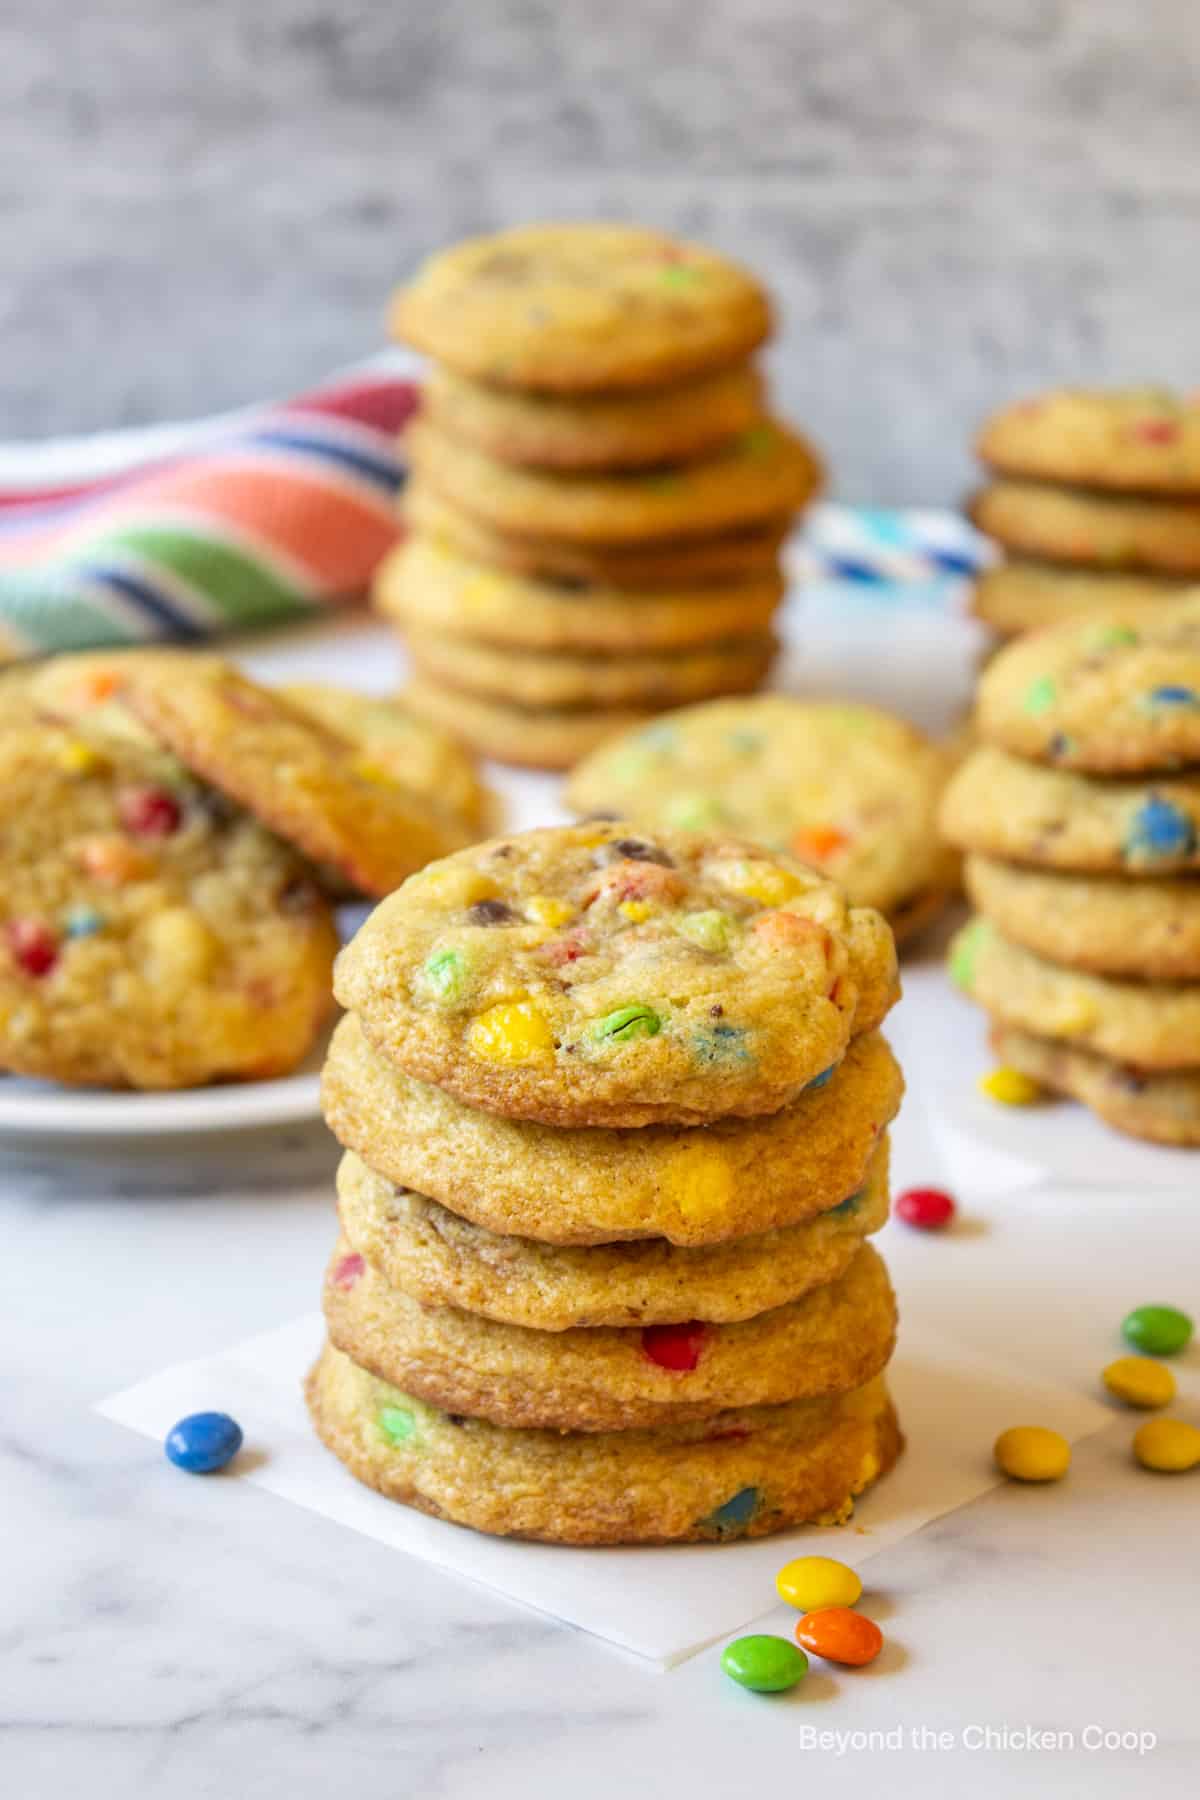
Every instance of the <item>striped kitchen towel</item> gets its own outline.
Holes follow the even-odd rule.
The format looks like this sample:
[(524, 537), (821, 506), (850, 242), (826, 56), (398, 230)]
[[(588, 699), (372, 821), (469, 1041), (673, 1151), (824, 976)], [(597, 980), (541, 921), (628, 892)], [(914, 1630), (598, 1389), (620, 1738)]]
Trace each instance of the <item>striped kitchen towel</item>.
[(283, 404), (265, 406), (196, 426), (82, 441), (72, 446), (16, 447), (0, 452), (0, 662), (69, 648), (190, 639), (302, 617), (327, 604), (361, 599), (374, 566), (396, 537), (395, 499), (403, 478), (396, 435), (416, 404), (418, 389), (409, 377), (365, 372)]
[[(312, 394), (209, 421), (44, 445), (0, 445), (0, 663), (66, 649), (191, 639), (302, 618), (328, 605), (361, 599), (376, 563), (397, 537), (395, 499), (405, 477), (396, 439), (418, 401), (417, 365), (402, 352), (390, 352)], [(884, 602), (943, 603), (988, 556), (986, 541), (950, 511), (865, 509), (825, 503), (810, 510), (789, 562), (803, 580), (845, 584), (842, 591)]]

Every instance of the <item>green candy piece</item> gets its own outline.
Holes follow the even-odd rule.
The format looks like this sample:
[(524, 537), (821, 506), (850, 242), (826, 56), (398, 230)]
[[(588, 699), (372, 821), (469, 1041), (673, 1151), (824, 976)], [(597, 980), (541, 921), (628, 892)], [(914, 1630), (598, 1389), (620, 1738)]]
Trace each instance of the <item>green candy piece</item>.
[(390, 1442), (395, 1445), (405, 1443), (415, 1434), (416, 1426), (412, 1413), (403, 1408), (392, 1406), (385, 1406), (380, 1409), (377, 1418), (379, 1427)]
[(1134, 645), (1139, 642), (1138, 634), (1128, 626), (1115, 625), (1098, 629), (1093, 635), (1091, 647), (1097, 650), (1103, 650)]
[(990, 927), (984, 919), (979, 918), (970, 922), (956, 937), (951, 948), (949, 963), (950, 974), (956, 985), (968, 993), (972, 991), (976, 963), (979, 955), (991, 935)]
[(727, 1645), (721, 1656), (721, 1668), (733, 1681), (753, 1692), (772, 1693), (786, 1691), (797, 1685), (807, 1673), (809, 1665), (806, 1654), (786, 1638), (770, 1634), (752, 1634), (740, 1638)]
[(685, 913), (678, 921), (677, 928), (682, 935), (702, 949), (717, 952), (728, 950), (731, 941), (733, 921), (730, 916), (716, 909)]
[(671, 798), (667, 810), (667, 821), (673, 828), (690, 831), (700, 831), (720, 821), (723, 815), (723, 808), (715, 798), (709, 795), (684, 793)]
[(1056, 683), (1050, 676), (1041, 676), (1031, 683), (1023, 696), (1022, 705), (1024, 711), (1033, 716), (1038, 716), (1044, 713), (1054, 704), (1057, 697)]
[(452, 1003), (462, 998), (466, 980), (466, 962), (462, 953), (456, 950), (449, 949), (436, 952), (427, 959), (422, 969), (423, 978), (428, 986), (439, 1000), (445, 1003)]
[(680, 263), (673, 263), (661, 270), (661, 279), (665, 285), (682, 288), (690, 287), (700, 282), (702, 278), (701, 271), (694, 267)]
[(1132, 1347), (1150, 1355), (1167, 1356), (1176, 1354), (1184, 1349), (1190, 1341), (1193, 1331), (1193, 1323), (1190, 1317), (1178, 1309), (1166, 1305), (1152, 1304), (1141, 1306), (1130, 1312), (1122, 1322), (1122, 1334)]
[(594, 1029), (594, 1034), (599, 1040), (627, 1043), (636, 1039), (655, 1036), (661, 1030), (661, 1020), (655, 1011), (646, 1005), (632, 1004), (618, 1009), (598, 1021)]

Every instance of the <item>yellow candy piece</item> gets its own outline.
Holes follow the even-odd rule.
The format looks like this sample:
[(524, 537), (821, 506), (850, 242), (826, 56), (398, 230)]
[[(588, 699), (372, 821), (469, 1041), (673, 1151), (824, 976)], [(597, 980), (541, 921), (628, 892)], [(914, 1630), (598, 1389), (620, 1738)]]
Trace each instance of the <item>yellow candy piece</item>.
[(554, 1052), (554, 1039), (548, 1021), (530, 1000), (495, 1005), (475, 1018), (468, 1031), (468, 1046), (474, 1054), (486, 1060), (507, 1065), (518, 1065), (546, 1058)]
[(1071, 1454), (1069, 1443), (1058, 1433), (1041, 1426), (1012, 1427), (999, 1435), (994, 1446), (995, 1462), (1002, 1472), (1011, 1478), (1028, 1482), (1045, 1482), (1061, 1479), (1068, 1471)]
[(1176, 1394), (1176, 1381), (1170, 1369), (1154, 1359), (1138, 1356), (1126, 1356), (1115, 1360), (1103, 1370), (1102, 1379), (1109, 1392), (1130, 1406), (1146, 1409), (1156, 1408), (1168, 1404)]
[(496, 897), (496, 884), (480, 871), (449, 863), (432, 865), (410, 879), (410, 885), (419, 883), (421, 893), (444, 905), (468, 907), (484, 899)]
[(729, 1164), (720, 1154), (702, 1143), (693, 1145), (689, 1142), (672, 1159), (665, 1169), (662, 1178), (663, 1192), (674, 1203), (682, 1220), (710, 1219), (728, 1211), (734, 1200), (735, 1184)]
[(1149, 1469), (1161, 1472), (1184, 1472), (1200, 1464), (1200, 1428), (1180, 1420), (1160, 1418), (1146, 1421), (1137, 1431), (1133, 1440), (1133, 1452), (1138, 1462)]
[(70, 740), (62, 746), (58, 758), (59, 765), (66, 773), (83, 775), (90, 773), (102, 765), (103, 759), (92, 746), (81, 740)]
[(1024, 1106), (1040, 1101), (1043, 1097), (1043, 1090), (1038, 1082), (1017, 1069), (1002, 1065), (979, 1079), (978, 1085), (981, 1092), (1003, 1105)]
[(636, 923), (642, 922), (650, 916), (653, 909), (649, 902), (638, 900), (631, 900), (620, 903), (618, 910), (629, 921)]
[(837, 1560), (821, 1556), (810, 1556), (793, 1559), (776, 1576), (777, 1591), (781, 1599), (803, 1612), (814, 1611), (836, 1606), (853, 1607), (861, 1597), (862, 1581), (855, 1571)]
[(534, 895), (525, 904), (526, 917), (533, 923), (554, 929), (562, 927), (574, 916), (575, 908), (568, 902), (550, 896)]
[(790, 871), (768, 862), (744, 860), (719, 864), (718, 872), (724, 885), (733, 891), (767, 906), (778, 906), (805, 890), (806, 884)]

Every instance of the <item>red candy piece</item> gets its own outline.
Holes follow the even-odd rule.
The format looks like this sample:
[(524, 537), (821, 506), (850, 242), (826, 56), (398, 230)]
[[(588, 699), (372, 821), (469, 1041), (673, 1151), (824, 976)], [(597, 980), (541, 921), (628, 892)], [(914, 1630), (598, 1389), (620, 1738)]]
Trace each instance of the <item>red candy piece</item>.
[(344, 1291), (351, 1290), (365, 1270), (365, 1259), (358, 1253), (350, 1253), (339, 1259), (332, 1272), (333, 1285)]
[(834, 1606), (805, 1613), (795, 1627), (795, 1638), (805, 1650), (831, 1661), (850, 1666), (860, 1666), (870, 1662), (878, 1655), (883, 1645), (883, 1636), (875, 1622), (846, 1606)]
[(942, 1190), (931, 1188), (918, 1188), (905, 1191), (895, 1200), (894, 1209), (897, 1216), (909, 1225), (922, 1230), (941, 1230), (953, 1220), (956, 1208), (953, 1198)]
[(1179, 426), (1173, 422), (1166, 420), (1146, 420), (1137, 423), (1133, 429), (1133, 436), (1140, 441), (1155, 444), (1166, 444), (1174, 442), (1179, 437)]
[(13, 959), (24, 973), (32, 977), (41, 977), (49, 973), (58, 960), (58, 944), (54, 932), (40, 920), (18, 919), (9, 922), (5, 928), (5, 937)]
[(679, 1372), (690, 1372), (698, 1366), (704, 1342), (707, 1336), (707, 1328), (703, 1323), (691, 1322), (685, 1324), (652, 1326), (644, 1329), (641, 1334), (643, 1351), (649, 1359), (660, 1367)]
[(153, 785), (125, 789), (118, 797), (118, 814), (125, 829), (134, 835), (148, 837), (166, 837), (172, 835), (180, 825), (182, 813), (178, 800), (167, 790)]

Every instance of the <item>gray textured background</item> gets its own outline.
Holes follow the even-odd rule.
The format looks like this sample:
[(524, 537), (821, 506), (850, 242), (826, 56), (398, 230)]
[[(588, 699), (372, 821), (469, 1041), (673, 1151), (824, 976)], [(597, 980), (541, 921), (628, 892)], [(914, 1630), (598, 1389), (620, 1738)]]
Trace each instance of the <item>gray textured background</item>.
[(635, 216), (713, 240), (756, 265), (777, 289), (785, 326), (774, 359), (786, 406), (827, 447), (842, 495), (879, 500), (953, 500), (968, 477), (967, 434), (980, 413), (1015, 389), (1053, 379), (1161, 378), (1200, 386), (1200, 0), (492, 0), (5, 0), (0, 7), (0, 202), (2, 221), (0, 434), (36, 436), (205, 411), (305, 383), (377, 346), (385, 293), (423, 251), (468, 230), (539, 216)]

